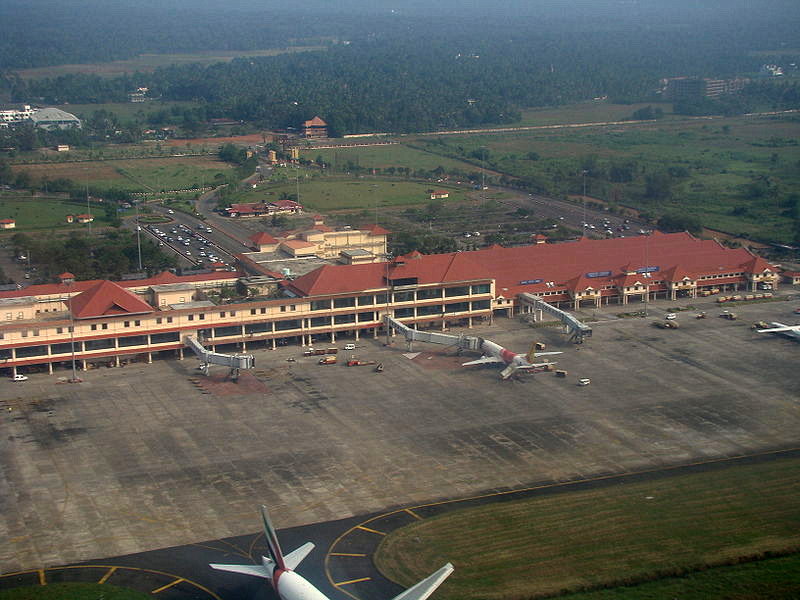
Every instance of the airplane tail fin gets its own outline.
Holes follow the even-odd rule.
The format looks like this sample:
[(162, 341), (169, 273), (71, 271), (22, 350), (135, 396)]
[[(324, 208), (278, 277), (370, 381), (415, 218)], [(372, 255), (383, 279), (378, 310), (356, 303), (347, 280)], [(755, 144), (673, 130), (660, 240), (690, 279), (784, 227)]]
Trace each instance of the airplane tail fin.
[(447, 578), (452, 573), (454, 568), (451, 563), (447, 564), (432, 574), (393, 598), (392, 600), (426, 600)]
[(272, 523), (266, 506), (262, 505), (260, 506), (265, 535), (268, 548), (272, 559), (275, 563), (277, 568), (283, 570), (287, 569), (285, 558), (280, 547), (274, 527)]

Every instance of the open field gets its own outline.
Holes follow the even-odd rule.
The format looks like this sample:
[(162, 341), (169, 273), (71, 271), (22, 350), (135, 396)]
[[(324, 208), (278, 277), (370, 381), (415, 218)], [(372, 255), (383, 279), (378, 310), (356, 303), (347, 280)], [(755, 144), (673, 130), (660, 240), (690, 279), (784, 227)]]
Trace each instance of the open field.
[(56, 107), (73, 114), (84, 120), (90, 117), (94, 112), (103, 110), (115, 113), (123, 124), (135, 120), (145, 121), (149, 115), (164, 110), (168, 110), (174, 107), (193, 108), (199, 105), (195, 102), (181, 101), (170, 101), (164, 102), (156, 100), (139, 103), (124, 102), (114, 103), (86, 104), (71, 104), (57, 105)]
[(679, 598), (683, 600), (706, 600), (710, 598), (735, 598), (739, 600), (793, 600), (797, 598), (800, 587), (800, 553), (789, 556), (731, 566), (719, 567), (694, 573), (681, 577), (672, 577), (628, 587), (621, 586), (607, 590), (570, 594), (563, 596), (561, 600), (657, 600), (665, 598)]
[(646, 482), (600, 487), (596, 489), (455, 511), (407, 526), (391, 534), (382, 542), (375, 562), (392, 579), (408, 585), (424, 577), (430, 565), (451, 560), (457, 568), (443, 592), (442, 598), (495, 598), (524, 597), (647, 577), (654, 572), (671, 572), (717, 564), (743, 556), (800, 547), (800, 498), (796, 495), (800, 482), (800, 459), (786, 459)]
[(618, 121), (628, 118), (637, 110), (649, 106), (661, 108), (666, 113), (672, 113), (672, 103), (655, 103), (615, 104), (604, 101), (588, 101), (559, 107), (551, 107), (535, 109), (528, 109), (523, 111), (521, 120), (511, 126), (538, 126), (562, 124), (588, 123)]
[(52, 583), (46, 586), (34, 586), (5, 589), (0, 589), (0, 600), (95, 600), (99, 598), (106, 600), (144, 600), (151, 595), (127, 588), (104, 584), (68, 583)]
[(131, 59), (101, 63), (81, 64), (69, 64), (18, 70), (17, 74), (24, 79), (39, 79), (77, 73), (90, 74), (110, 77), (137, 72), (149, 72), (161, 67), (176, 64), (198, 63), (206, 65), (221, 62), (229, 62), (238, 57), (273, 56), (281, 54), (319, 50), (325, 49), (320, 46), (298, 46), (279, 49), (256, 50), (246, 51), (213, 51), (184, 54), (143, 54)]
[[(67, 224), (66, 216), (86, 213), (87, 209), (86, 204), (82, 202), (71, 202), (66, 200), (49, 198), (8, 199), (0, 197), (0, 218), (12, 218), (16, 220), (16, 230), (10, 231), (59, 228), (66, 231), (73, 230), (85, 230), (89, 225), (75, 223)], [(108, 225), (104, 210), (100, 209), (95, 205), (91, 208), (94, 219), (92, 227), (104, 226)]]
[(112, 160), (60, 163), (45, 163), (18, 165), (12, 167), (15, 172), (26, 171), (36, 180), (66, 178), (78, 184), (87, 183), (95, 189), (115, 188), (133, 192), (147, 192), (155, 190), (173, 190), (199, 187), (210, 184), (218, 174), (228, 174), (232, 169), (228, 164), (210, 157), (185, 156), (127, 160)]
[[(733, 233), (747, 233), (755, 237), (784, 241), (791, 240), (791, 221), (777, 204), (776, 198), (790, 193), (800, 182), (800, 144), (800, 121), (780, 118), (734, 117), (714, 120), (664, 121), (643, 124), (585, 129), (510, 133), (499, 136), (454, 136), (426, 144), (431, 150), (459, 157), (484, 146), (490, 151), (492, 167), (502, 172), (539, 181), (554, 192), (579, 193), (582, 181), (578, 174), (588, 164), (587, 191), (589, 195), (626, 204), (658, 214), (671, 210), (679, 210), (699, 217), (705, 226)], [(667, 200), (657, 201), (642, 199), (645, 174), (670, 167), (683, 169), (684, 175), (673, 177), (671, 195)], [(607, 170), (614, 164), (624, 164), (632, 161), (636, 163), (632, 183), (608, 183)], [(754, 198), (745, 196), (746, 186), (762, 177), (767, 177), (773, 191)], [(527, 158), (529, 152), (538, 153), (537, 161)]]
[(346, 148), (324, 149), (315, 150), (313, 148), (301, 151), (301, 156), (306, 159), (313, 160), (320, 156), (335, 169), (340, 170), (346, 168), (347, 163), (351, 162), (364, 168), (371, 168), (385, 169), (392, 167), (406, 167), (415, 170), (432, 170), (441, 165), (445, 170), (478, 171), (476, 167), (463, 161), (447, 157), (441, 157), (429, 152), (402, 144), (393, 144), (379, 146)]
[[(435, 183), (420, 183), (411, 181), (375, 179), (342, 179), (327, 177), (314, 179), (300, 183), (300, 200), (303, 205), (313, 210), (323, 211), (350, 210), (361, 209), (366, 210), (375, 208), (376, 204), (380, 207), (400, 207), (430, 204), (429, 190), (440, 189), (448, 191), (450, 195), (448, 199), (435, 201), (445, 204), (459, 202), (465, 198), (466, 189)], [(282, 193), (295, 194), (297, 189), (294, 182), (265, 186), (261, 188), (261, 197), (266, 192), (276, 198)]]

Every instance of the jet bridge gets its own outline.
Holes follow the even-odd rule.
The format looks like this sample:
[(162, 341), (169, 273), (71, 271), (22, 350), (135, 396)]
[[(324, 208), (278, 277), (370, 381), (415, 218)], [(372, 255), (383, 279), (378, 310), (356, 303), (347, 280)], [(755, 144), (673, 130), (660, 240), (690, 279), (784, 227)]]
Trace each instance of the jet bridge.
[(565, 326), (570, 334), (570, 339), (578, 343), (583, 343), (584, 339), (592, 336), (592, 329), (572, 315), (558, 308), (547, 303), (540, 297), (534, 294), (526, 293), (520, 293), (519, 297), (522, 303), (534, 312), (538, 311), (549, 314), (562, 322)]
[(391, 327), (404, 336), (408, 346), (409, 351), (411, 351), (413, 342), (417, 341), (457, 347), (460, 350), (481, 351), (482, 338), (474, 336), (454, 335), (428, 331), (419, 331), (409, 327), (388, 315), (384, 315), (384, 321), (387, 327)]
[(208, 375), (209, 367), (212, 364), (230, 367), (230, 376), (234, 381), (238, 378), (240, 369), (252, 369), (255, 365), (255, 359), (253, 355), (247, 354), (227, 354), (219, 353), (207, 350), (201, 343), (192, 336), (184, 336), (183, 340), (185, 345), (194, 351), (200, 360), (201, 364), (200, 368), (205, 375)]

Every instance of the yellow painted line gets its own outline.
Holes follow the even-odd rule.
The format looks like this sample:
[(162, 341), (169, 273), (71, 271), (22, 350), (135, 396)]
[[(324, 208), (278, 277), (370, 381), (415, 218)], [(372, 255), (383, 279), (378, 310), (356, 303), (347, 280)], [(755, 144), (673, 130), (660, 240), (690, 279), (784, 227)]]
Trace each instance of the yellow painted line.
[(408, 508), (407, 508), (403, 510), (416, 519), (420, 520), (424, 520), (422, 518), (410, 509)]
[(39, 584), (43, 586), (47, 585), (46, 577), (45, 576), (45, 572), (42, 568), (38, 570)]
[(178, 578), (170, 583), (165, 585), (150, 592), (152, 594), (156, 594), (186, 580), (183, 578)]
[(112, 574), (116, 571), (118, 567), (114, 566), (109, 569), (104, 576), (100, 579), (98, 583), (100, 584), (104, 584)]
[(358, 529), (383, 536), (387, 535), (386, 533), (379, 531), (360, 525), (359, 525), (354, 528)]
[(371, 580), (371, 578), (369, 577), (366, 577), (362, 578), (346, 581), (335, 583), (336, 586), (345, 585), (362, 582)]
[(358, 553), (343, 553), (333, 552), (328, 555), (332, 556), (353, 557), (364, 557), (368, 556), (366, 554)]

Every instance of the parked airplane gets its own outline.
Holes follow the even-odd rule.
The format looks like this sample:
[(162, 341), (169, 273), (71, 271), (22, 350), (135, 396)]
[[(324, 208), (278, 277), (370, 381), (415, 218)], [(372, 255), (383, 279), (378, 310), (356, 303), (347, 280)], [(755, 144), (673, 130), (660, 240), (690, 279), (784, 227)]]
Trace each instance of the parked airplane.
[(800, 324), (792, 325), (787, 325), (777, 322), (771, 322), (770, 324), (772, 327), (764, 329), (758, 329), (757, 333), (780, 333), (793, 338), (800, 339)]
[[(532, 362), (536, 355), (536, 342), (533, 343), (528, 354), (517, 354), (506, 349), (493, 342), (483, 339), (481, 345), (481, 349), (484, 355), (479, 359), (465, 363), (461, 366), (469, 366), (481, 364), (503, 364), (508, 365), (500, 373), (502, 379), (507, 379), (518, 370), (530, 370), (555, 364), (551, 362), (535, 363)], [(537, 355), (542, 356), (561, 354), (563, 352), (544, 352)]]
[[(261, 511), (265, 534), (270, 557), (262, 557), (262, 565), (243, 565), (209, 564), (214, 569), (264, 578), (269, 580), (281, 600), (329, 600), (325, 595), (294, 570), (315, 546), (310, 541), (285, 556), (282, 552), (266, 507), (262, 505)], [(396, 596), (393, 600), (426, 600), (455, 569), (448, 563), (428, 577)]]

